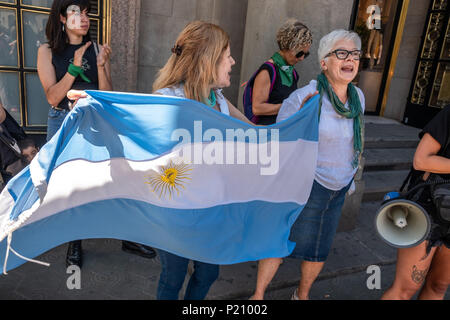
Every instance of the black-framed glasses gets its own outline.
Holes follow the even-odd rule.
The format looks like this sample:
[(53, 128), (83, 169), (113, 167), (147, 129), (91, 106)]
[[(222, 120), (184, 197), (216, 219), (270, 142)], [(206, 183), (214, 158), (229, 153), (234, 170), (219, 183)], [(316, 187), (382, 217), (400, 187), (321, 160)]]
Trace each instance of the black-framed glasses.
[(299, 59), (303, 57), (306, 59), (310, 54), (310, 52), (299, 51), (296, 55), (296, 58)]
[(350, 51), (343, 49), (336, 49), (328, 54), (327, 57), (334, 53), (339, 60), (345, 60), (351, 54), (354, 60), (360, 60), (360, 59), (362, 56), (362, 50), (354, 50)]

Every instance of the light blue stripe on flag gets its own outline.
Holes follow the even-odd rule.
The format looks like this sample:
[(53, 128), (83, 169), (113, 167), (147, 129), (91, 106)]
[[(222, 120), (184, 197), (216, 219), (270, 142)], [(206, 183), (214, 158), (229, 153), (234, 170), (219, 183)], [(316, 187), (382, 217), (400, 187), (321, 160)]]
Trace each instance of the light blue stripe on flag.
[[(4, 263), (6, 248), (6, 236), (13, 231), (12, 248), (23, 256), (33, 258), (56, 246), (72, 240), (94, 238), (112, 238), (134, 241), (165, 250), (187, 258), (218, 264), (230, 264), (270, 257), (283, 257), (289, 255), (295, 244), (288, 241), (290, 228), (303, 208), (313, 183), (318, 141), (318, 97), (312, 98), (301, 111), (281, 123), (267, 127), (255, 127), (222, 114), (200, 103), (191, 100), (160, 96), (99, 92), (91, 91), (88, 99), (80, 100), (77, 107), (70, 113), (53, 139), (43, 147), (31, 166), (22, 172), (10, 182), (0, 198), (0, 265)], [(214, 129), (226, 138), (227, 130), (266, 130), (271, 138), (271, 130), (278, 130), (281, 147), (279, 172), (275, 176), (261, 177), (258, 170), (248, 164), (210, 167), (205, 164), (194, 166), (189, 181), (169, 198), (159, 196), (141, 181), (161, 166), (159, 162), (168, 159), (179, 142), (170, 140), (173, 130), (184, 129), (194, 137), (196, 133), (193, 123), (197, 121), (201, 122), (203, 132)], [(25, 262), (10, 253), (7, 271), (17, 267)], [(14, 206), (6, 208), (1, 205), (12, 201)], [(198, 204), (208, 201), (213, 204), (205, 207)], [(255, 142), (259, 146), (266, 141), (259, 139)], [(79, 172), (71, 168), (87, 168)], [(79, 182), (92, 181), (92, 185)], [(199, 179), (206, 179), (203, 185)]]

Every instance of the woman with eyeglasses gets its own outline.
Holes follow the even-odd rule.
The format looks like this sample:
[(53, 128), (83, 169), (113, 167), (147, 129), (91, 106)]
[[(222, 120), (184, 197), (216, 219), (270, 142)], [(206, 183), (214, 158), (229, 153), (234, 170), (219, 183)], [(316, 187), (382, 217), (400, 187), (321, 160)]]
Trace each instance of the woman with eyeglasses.
[[(339, 221), (346, 194), (353, 182), (363, 150), (364, 125), (363, 118), (365, 100), (362, 91), (351, 83), (357, 75), (361, 56), (361, 40), (356, 33), (344, 30), (336, 30), (322, 37), (319, 44), (318, 57), (322, 72), (316, 80), (312, 80), (308, 85), (295, 91), (282, 103), (276, 122), (284, 120), (298, 111), (307, 97), (319, 93), (319, 140), (317, 166), (315, 174), (315, 180), (307, 203), (291, 229), (290, 240), (297, 243), (290, 257), (302, 260), (300, 269), (301, 279), (298, 287), (292, 295), (291, 300), (308, 300), (312, 285), (321, 271), (328, 256)], [(266, 259), (260, 262), (258, 271), (257, 286), (253, 299), (263, 299), (265, 290), (277, 271), (282, 257)]]
[[(297, 63), (304, 60), (309, 54), (309, 50), (312, 43), (312, 35), (309, 29), (302, 23), (294, 19), (288, 19), (278, 31), (277, 36), (278, 45), (280, 50), (277, 52), (259, 68), (254, 79), (252, 95), (252, 111), (254, 116), (252, 122), (262, 125), (269, 125), (276, 122), (276, 118), (282, 103), (291, 93), (297, 89), (297, 84), (299, 76), (294, 67)], [(271, 82), (275, 76), (274, 83)]]

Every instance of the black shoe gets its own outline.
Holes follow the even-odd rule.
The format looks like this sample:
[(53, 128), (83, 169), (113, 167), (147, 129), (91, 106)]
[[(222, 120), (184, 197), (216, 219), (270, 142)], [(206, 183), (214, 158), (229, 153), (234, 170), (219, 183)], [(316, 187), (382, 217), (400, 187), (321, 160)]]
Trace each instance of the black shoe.
[(126, 241), (122, 241), (122, 250), (129, 253), (134, 254), (141, 256), (145, 258), (151, 259), (155, 257), (156, 257), (156, 253), (154, 249), (148, 246), (132, 242)]
[(81, 240), (76, 240), (78, 241), (74, 241), (70, 242), (68, 248), (66, 258), (66, 267), (68, 267), (72, 265), (76, 265), (77, 266), (81, 269), (82, 265), (82, 251)]

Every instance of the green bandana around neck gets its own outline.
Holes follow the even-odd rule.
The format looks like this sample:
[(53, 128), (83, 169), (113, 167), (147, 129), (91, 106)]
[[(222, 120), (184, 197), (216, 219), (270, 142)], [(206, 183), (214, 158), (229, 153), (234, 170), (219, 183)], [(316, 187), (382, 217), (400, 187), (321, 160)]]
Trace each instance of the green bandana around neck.
[(292, 86), (294, 80), (293, 71), (293, 66), (288, 65), (284, 59), (280, 54), (279, 52), (276, 52), (271, 58), (280, 71), (281, 78), (282, 82), (282, 85), (290, 87)]
[(347, 88), (349, 110), (346, 108), (344, 103), (342, 103), (335, 93), (326, 76), (322, 72), (317, 79), (317, 89), (320, 95), (319, 110), (319, 118), (322, 105), (323, 94), (326, 93), (335, 111), (340, 115), (348, 119), (353, 119), (354, 123), (354, 158), (352, 164), (353, 168), (357, 168), (364, 148), (364, 123), (361, 104), (359, 96), (355, 86), (351, 83), (348, 84), (348, 90)]
[(217, 101), (215, 91), (212, 89), (211, 89), (209, 97), (205, 99), (205, 102), (208, 106), (213, 107), (215, 106)]

